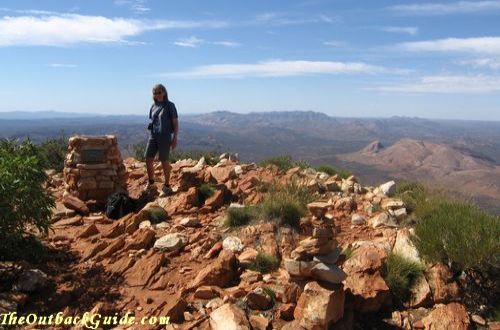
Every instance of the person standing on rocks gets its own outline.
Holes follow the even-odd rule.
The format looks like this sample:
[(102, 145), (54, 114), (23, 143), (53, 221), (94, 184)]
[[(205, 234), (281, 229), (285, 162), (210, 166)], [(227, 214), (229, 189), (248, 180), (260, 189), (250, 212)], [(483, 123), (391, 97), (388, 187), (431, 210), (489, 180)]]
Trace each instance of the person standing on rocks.
[(172, 194), (172, 189), (169, 182), (171, 167), (169, 161), (169, 156), (170, 148), (175, 149), (177, 145), (178, 130), (179, 126), (178, 121), (178, 116), (175, 104), (169, 101), (166, 88), (162, 84), (158, 84), (153, 87), (153, 98), (154, 102), (150, 109), (149, 116), (151, 121), (148, 127), (150, 134), (145, 151), (145, 155), (148, 177), (149, 181), (146, 190), (155, 189), (154, 172), (153, 162), (157, 153), (162, 165), (165, 180), (162, 189), (161, 195), (165, 196)]

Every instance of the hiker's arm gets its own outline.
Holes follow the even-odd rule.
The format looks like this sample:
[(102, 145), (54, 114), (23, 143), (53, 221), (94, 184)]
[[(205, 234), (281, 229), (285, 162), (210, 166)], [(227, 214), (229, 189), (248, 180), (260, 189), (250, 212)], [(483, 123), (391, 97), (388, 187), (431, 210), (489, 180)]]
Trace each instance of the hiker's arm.
[(177, 144), (177, 140), (179, 125), (178, 118), (173, 118), (172, 122), (173, 126), (173, 134), (172, 145), (172, 149), (176, 149), (175, 148)]

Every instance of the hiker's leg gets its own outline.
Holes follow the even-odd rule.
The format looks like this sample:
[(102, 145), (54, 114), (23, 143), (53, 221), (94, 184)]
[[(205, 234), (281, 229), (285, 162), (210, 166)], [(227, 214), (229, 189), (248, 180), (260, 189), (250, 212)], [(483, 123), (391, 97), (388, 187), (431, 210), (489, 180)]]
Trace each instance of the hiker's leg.
[(153, 182), (154, 180), (154, 158), (146, 158), (146, 165), (149, 182)]
[(153, 165), (155, 156), (158, 151), (158, 144), (155, 138), (150, 137), (149, 139), (146, 147), (144, 156), (145, 156), (147, 172), (148, 176), (149, 182), (150, 183), (154, 182), (154, 167)]
[(164, 161), (162, 161), (162, 166), (164, 174), (165, 183), (168, 187), (170, 180), (171, 166), (168, 160)]

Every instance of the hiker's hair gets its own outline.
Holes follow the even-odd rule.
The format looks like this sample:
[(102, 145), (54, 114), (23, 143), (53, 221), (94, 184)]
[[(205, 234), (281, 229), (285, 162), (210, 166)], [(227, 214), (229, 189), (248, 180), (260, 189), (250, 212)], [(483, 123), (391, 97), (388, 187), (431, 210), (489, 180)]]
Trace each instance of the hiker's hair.
[(164, 101), (168, 101), (168, 93), (164, 85), (162, 84), (156, 84), (153, 88), (153, 93), (157, 91), (162, 91), (164, 95)]

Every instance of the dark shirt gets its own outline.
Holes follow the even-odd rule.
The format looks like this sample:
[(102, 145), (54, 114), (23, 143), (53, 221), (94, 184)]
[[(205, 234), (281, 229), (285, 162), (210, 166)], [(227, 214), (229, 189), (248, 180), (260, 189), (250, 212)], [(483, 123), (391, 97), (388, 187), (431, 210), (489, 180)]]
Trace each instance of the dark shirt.
[(152, 123), (151, 135), (157, 137), (166, 137), (170, 139), (174, 129), (173, 124), (173, 119), (178, 117), (177, 111), (174, 103), (167, 101), (161, 102), (155, 102), (152, 106), (150, 110), (149, 118), (154, 119)]

